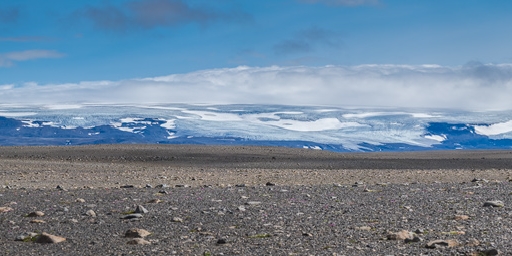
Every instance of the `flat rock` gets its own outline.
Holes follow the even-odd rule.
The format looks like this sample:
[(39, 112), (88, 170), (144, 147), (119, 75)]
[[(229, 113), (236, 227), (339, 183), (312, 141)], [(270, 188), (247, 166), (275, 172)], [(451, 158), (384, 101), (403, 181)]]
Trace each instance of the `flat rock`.
[(31, 219), (30, 223), (35, 223), (39, 224), (42, 223), (46, 223), (44, 220), (36, 219), (32, 220)]
[(9, 207), (0, 207), (0, 213), (8, 212), (13, 210), (13, 208)]
[(46, 215), (41, 211), (35, 211), (33, 212), (32, 212), (26, 215), (26, 217), (40, 217)]
[(406, 230), (401, 230), (401, 231), (394, 233), (390, 233), (387, 235), (387, 239), (390, 240), (401, 240), (412, 239), (414, 238), (413, 233)]
[(43, 232), (42, 234), (37, 236), (35, 242), (38, 243), (58, 243), (62, 242), (66, 240), (66, 238), (58, 236), (53, 235)]
[(127, 244), (136, 245), (148, 245), (152, 243), (142, 238), (134, 238), (132, 239), (131, 240), (127, 242)]
[(134, 213), (137, 213), (144, 214), (149, 212), (146, 208), (141, 205), (137, 205), (136, 209), (135, 209)]
[(151, 234), (151, 233), (146, 230), (137, 228), (133, 228), (128, 230), (125, 232), (125, 237), (134, 238), (143, 238)]
[(504, 207), (504, 202), (499, 200), (496, 200), (492, 201), (488, 201), (484, 202), (483, 206), (486, 207)]
[(123, 219), (136, 219), (144, 217), (142, 216), (144, 215), (137, 213), (133, 213), (135, 214), (129, 214), (122, 217), (120, 218)]
[(458, 246), (459, 244), (460, 243), (456, 240), (433, 240), (435, 241), (431, 241), (426, 244), (426, 248), (435, 249), (435, 248), (439, 248), (448, 247), (448, 248)]

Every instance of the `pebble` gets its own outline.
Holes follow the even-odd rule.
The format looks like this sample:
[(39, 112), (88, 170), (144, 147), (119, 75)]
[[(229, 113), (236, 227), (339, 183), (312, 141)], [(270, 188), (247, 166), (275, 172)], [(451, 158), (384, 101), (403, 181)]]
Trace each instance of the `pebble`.
[(124, 185), (120, 186), (120, 188), (133, 188), (136, 186), (132, 185)]
[(144, 229), (134, 228), (130, 229), (125, 232), (125, 237), (130, 238), (143, 238), (151, 234), (151, 233)]
[(30, 240), (38, 235), (37, 233), (29, 232), (16, 236), (15, 241), (25, 241)]
[(469, 218), (469, 216), (465, 215), (455, 215), (455, 220), (468, 220)]
[(86, 211), (85, 215), (92, 217), (96, 217), (98, 215), (94, 212), (96, 211), (91, 210), (87, 210), (89, 211)]
[(387, 235), (387, 239), (390, 240), (401, 240), (412, 239), (414, 238), (413, 233), (406, 230), (404, 230), (394, 233), (390, 233)]
[(459, 242), (456, 240), (450, 239), (452, 240), (436, 240), (428, 242), (425, 247), (428, 248), (432, 249), (439, 248), (447, 247), (449, 248), (454, 247), (459, 245)]
[(41, 211), (35, 211), (33, 212), (32, 212), (26, 215), (26, 217), (40, 217), (46, 215)]
[(141, 205), (137, 205), (136, 209), (135, 209), (134, 213), (137, 213), (144, 214), (149, 212), (146, 208)]
[(134, 245), (148, 245), (152, 243), (142, 238), (134, 238), (127, 242), (127, 244)]
[(250, 201), (245, 203), (247, 205), (258, 205), (262, 203), (258, 201)]
[(35, 220), (31, 220), (30, 223), (38, 223), (36, 224), (46, 223), (44, 220), (34, 219)]
[(137, 213), (133, 213), (135, 214), (129, 214), (122, 217), (120, 218), (123, 219), (136, 219), (144, 217), (142, 216), (144, 215)]
[(172, 222), (181, 222), (179, 223), (183, 222), (183, 219), (178, 217), (173, 217), (172, 220)]
[(86, 202), (85, 199), (81, 198), (78, 198), (74, 201), (81, 203), (85, 203)]
[(272, 182), (268, 182), (264, 185), (269, 186), (275, 186), (276, 184)]
[(153, 199), (151, 200), (150, 200), (146, 203), (159, 203), (163, 201), (159, 199)]
[(488, 201), (484, 202), (483, 206), (486, 207), (504, 207), (504, 205), (503, 201), (495, 200), (493, 201)]
[(66, 238), (58, 236), (53, 235), (43, 232), (42, 234), (37, 236), (35, 242), (36, 243), (58, 243), (63, 242), (67, 239)]
[(13, 210), (13, 208), (9, 207), (0, 207), (0, 213), (8, 212)]
[(170, 186), (166, 184), (160, 184), (155, 187), (157, 188), (169, 188)]
[(221, 239), (218, 239), (216, 243), (220, 245), (222, 244), (226, 244), (227, 242), (228, 241), (224, 238), (219, 238)]

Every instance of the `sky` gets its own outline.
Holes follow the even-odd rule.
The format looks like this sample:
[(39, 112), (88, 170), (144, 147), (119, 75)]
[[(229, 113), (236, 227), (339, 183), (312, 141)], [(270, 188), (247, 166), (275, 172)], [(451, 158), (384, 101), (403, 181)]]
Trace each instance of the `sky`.
[(125, 0), (52, 1), (18, 0), (0, 2), (0, 103), (36, 103), (89, 102), (112, 103), (124, 102), (145, 103), (279, 104), (304, 105), (422, 107), (453, 108), (475, 110), (497, 110), (512, 109), (512, 102), (507, 96), (512, 95), (512, 1), (493, 0), (433, 1), (413, 0)]

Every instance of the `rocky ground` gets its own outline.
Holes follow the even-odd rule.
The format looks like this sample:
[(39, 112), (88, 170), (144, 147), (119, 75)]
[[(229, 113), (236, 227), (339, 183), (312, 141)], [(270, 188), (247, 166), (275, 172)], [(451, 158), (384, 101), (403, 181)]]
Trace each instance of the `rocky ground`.
[(465, 151), (380, 154), (340, 154), (320, 151), (273, 148), (126, 145), (122, 146), (55, 147), (0, 147), (0, 251), (2, 255), (387, 255), (507, 255), (511, 253), (512, 201), (510, 177), (512, 168), (512, 151)]

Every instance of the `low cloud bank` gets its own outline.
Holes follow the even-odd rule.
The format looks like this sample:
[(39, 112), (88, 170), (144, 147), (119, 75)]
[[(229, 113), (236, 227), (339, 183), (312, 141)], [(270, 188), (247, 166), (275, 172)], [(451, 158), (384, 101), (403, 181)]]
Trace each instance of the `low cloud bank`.
[(407, 65), (372, 65), (350, 66), (302, 67), (245, 67), (205, 70), (182, 74), (140, 79), (131, 79), (119, 81), (94, 81), (71, 84), (53, 84), (39, 85), (34, 82), (21, 85), (0, 85), (0, 103), (45, 104), (57, 104), (77, 102), (90, 103), (132, 103), (137, 104), (160, 103), (253, 104), (319, 105), (373, 107), (439, 108), (470, 110), (503, 110), (512, 109), (512, 64), (489, 64), (471, 63), (460, 67), (446, 67), (434, 65), (411, 66)]

